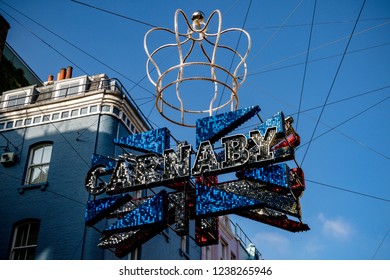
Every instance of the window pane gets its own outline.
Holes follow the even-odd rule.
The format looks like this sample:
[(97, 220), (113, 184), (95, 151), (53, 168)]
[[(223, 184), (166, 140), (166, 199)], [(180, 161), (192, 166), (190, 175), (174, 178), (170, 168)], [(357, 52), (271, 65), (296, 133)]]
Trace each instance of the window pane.
[(39, 228), (39, 223), (31, 223), (30, 226), (29, 237), (28, 235), (27, 245), (36, 245), (37, 243), (38, 234)]
[(12, 259), (17, 260), (24, 260), (26, 256), (26, 253), (27, 249), (23, 248), (19, 249), (15, 249), (13, 253)]
[(77, 94), (78, 92), (78, 85), (79, 85), (78, 83), (74, 83), (74, 84), (69, 85), (68, 95), (70, 95)]
[(42, 163), (49, 163), (50, 161), (52, 149), (52, 146), (51, 145), (49, 146), (44, 147), (44, 150), (42, 159)]
[(61, 87), (59, 94), (59, 97), (65, 97), (67, 93), (67, 88), (65, 88)]
[(22, 126), (23, 122), (22, 120), (17, 120), (15, 124), (15, 128), (16, 127)]
[(58, 113), (54, 113), (52, 116), (52, 120), (56, 120), (59, 119), (60, 114)]
[(82, 108), (80, 110), (80, 115), (83, 115), (88, 113), (88, 108), (86, 107)]
[(15, 241), (14, 247), (18, 247), (23, 246), (26, 244), (26, 241), (28, 229), (28, 224), (22, 224), (24, 225), (20, 225), (17, 229), (17, 235)]
[(34, 164), (38, 164), (42, 162), (42, 157), (44, 148), (37, 148), (39, 149), (35, 149), (33, 155), (32, 162), (30, 163)]
[(76, 109), (71, 111), (71, 116), (73, 117), (78, 116), (78, 111), (80, 110)]
[(6, 128), (12, 128), (13, 126), (13, 121), (9, 122), (6, 123)]
[(32, 184), (36, 184), (44, 182), (47, 182), (48, 175), (49, 165), (43, 165), (41, 166), (36, 166), (31, 168), (30, 179), (30, 183)]
[(27, 248), (26, 257), (25, 259), (28, 260), (34, 260), (35, 258), (36, 247), (30, 247), (32, 248)]
[(41, 168), (39, 167), (33, 167), (32, 169), (31, 167), (30, 175), (30, 179), (29, 183), (32, 184), (40, 183), (39, 177), (41, 173)]
[(10, 97), (7, 104), (7, 107), (11, 107), (16, 106), (16, 97)]
[(103, 105), (102, 108), (102, 112), (110, 112), (111, 107), (107, 105)]
[(19, 105), (23, 105), (25, 103), (26, 93), (24, 93), (17, 95), (17, 97), (16, 104)]
[(33, 121), (34, 125), (35, 123), (39, 123), (41, 121), (41, 117), (39, 115), (38, 117), (34, 117)]

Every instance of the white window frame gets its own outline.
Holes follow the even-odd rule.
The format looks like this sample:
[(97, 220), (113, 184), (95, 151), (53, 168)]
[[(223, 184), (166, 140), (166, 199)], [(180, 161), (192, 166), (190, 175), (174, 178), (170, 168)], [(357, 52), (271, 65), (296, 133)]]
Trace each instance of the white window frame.
[[(20, 259), (19, 260), (35, 259), (38, 238), (40, 225), (40, 220), (27, 220), (18, 224), (14, 227), (11, 250), (10, 253), (10, 260)], [(36, 235), (35, 233), (36, 240), (30, 240), (31, 236), (32, 225), (36, 226)], [(20, 230), (27, 225), (27, 231), (22, 231)], [(19, 239), (22, 244), (16, 245), (16, 241)], [(23, 255), (19, 253), (17, 255), (17, 251), (22, 251)], [(29, 244), (28, 241), (34, 241)], [(30, 257), (33, 255), (33, 258)], [(19, 235), (22, 234), (22, 236)], [(33, 254), (30, 253), (33, 252)]]
[[(55, 99), (68, 97), (68, 96), (72, 96), (81, 94), (85, 92), (87, 80), (87, 76), (81, 76), (83, 77), (79, 77), (70, 79), (66, 79), (58, 81), (55, 82), (54, 91), (54, 97)], [(64, 96), (60, 95), (62, 90), (70, 87), (72, 92), (75, 88), (77, 92), (69, 93), (65, 94)]]
[[(28, 88), (14, 90), (3, 93), (4, 97), (3, 108), (17, 108), (23, 106), (24, 106), (30, 103), (32, 94), (33, 94), (34, 88), (36, 86), (32, 86)], [(15, 105), (10, 106), (10, 99), (14, 96), (18, 96), (24, 94), (26, 95), (23, 97), (18, 97), (12, 100), (17, 100)]]
[[(48, 173), (46, 176), (46, 180), (41, 179), (39, 182), (33, 182), (32, 180), (33, 170), (34, 170), (41, 167), (47, 166), (47, 172), (49, 172), (50, 165), (51, 161), (51, 157), (52, 153), (53, 145), (52, 143), (41, 143), (43, 144), (38, 144), (31, 147), (30, 150), (29, 160), (28, 163), (26, 180), (25, 180), (27, 185), (34, 184), (39, 184), (46, 183), (48, 180)], [(33, 163), (35, 152), (42, 148), (44, 149), (47, 147), (51, 147), (49, 159), (50, 160), (46, 162), (42, 162), (44, 153), (42, 153), (42, 157), (40, 162), (38, 163)]]

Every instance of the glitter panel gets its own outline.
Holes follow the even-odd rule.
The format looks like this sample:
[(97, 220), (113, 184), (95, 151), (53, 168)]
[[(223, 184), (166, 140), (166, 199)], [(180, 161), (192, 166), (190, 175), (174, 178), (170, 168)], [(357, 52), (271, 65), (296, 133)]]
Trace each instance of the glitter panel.
[(156, 153), (161, 155), (165, 149), (170, 149), (170, 131), (166, 128), (161, 128), (159, 129), (151, 130), (149, 131), (127, 136), (128, 137), (115, 138), (113, 141), (115, 144), (124, 147), (131, 148), (138, 151), (145, 152), (149, 152)]
[(112, 211), (124, 204), (132, 198), (129, 194), (123, 194), (121, 195), (115, 196), (96, 200), (92, 200), (87, 202), (87, 206), (85, 214), (85, 223), (87, 226), (91, 226), (95, 224), (106, 216)]
[(283, 215), (274, 215), (267, 213), (261, 213), (260, 211), (256, 210), (251, 210), (249, 211), (243, 211), (237, 214), (244, 217), (249, 218), (256, 221), (272, 226), (285, 230), (292, 232), (301, 232), (310, 230), (309, 226), (307, 224), (289, 219), (287, 216)]
[(107, 227), (104, 231), (104, 233), (112, 233), (123, 232), (133, 230), (147, 226), (154, 225), (158, 223), (166, 222), (167, 216), (167, 209), (168, 205), (167, 200), (167, 194), (164, 190), (154, 196), (126, 215), (121, 219)]
[(276, 134), (281, 134), (284, 136), (285, 133), (284, 116), (283, 112), (278, 112), (277, 114), (272, 117), (268, 119), (263, 123), (259, 126), (252, 130), (256, 130), (260, 131), (261, 135), (265, 136), (268, 129), (272, 128), (276, 128)]
[(103, 165), (106, 167), (106, 171), (112, 170), (114, 169), (116, 164), (116, 160), (110, 157), (96, 154), (93, 154), (92, 157), (92, 161), (91, 166), (99, 165)]
[(203, 185), (197, 184), (196, 187), (196, 216), (202, 216), (206, 215), (210, 216), (214, 216), (231, 213), (235, 210), (249, 208), (253, 208), (263, 206), (262, 202), (255, 199), (248, 198), (244, 196), (222, 190), (212, 187), (211, 188)]
[(214, 116), (204, 118), (196, 120), (196, 147), (199, 147), (199, 144), (203, 141), (208, 140), (213, 143), (236, 128), (244, 123), (260, 111), (260, 106), (253, 106), (247, 108), (216, 115)]
[(272, 165), (260, 168), (256, 168), (251, 170), (239, 171), (236, 174), (237, 178), (251, 180), (266, 184), (269, 184), (282, 187), (288, 189), (289, 185), (289, 167), (285, 164), (275, 164), (277, 165)]
[(281, 194), (269, 191), (264, 188), (264, 185), (258, 182), (249, 182), (245, 180), (239, 180), (235, 181), (231, 181), (216, 185), (214, 188), (231, 194), (234, 194), (245, 197), (249, 199), (255, 200), (262, 204), (262, 206), (266, 207), (300, 218), (301, 214), (299, 201), (297, 201), (291, 196)]

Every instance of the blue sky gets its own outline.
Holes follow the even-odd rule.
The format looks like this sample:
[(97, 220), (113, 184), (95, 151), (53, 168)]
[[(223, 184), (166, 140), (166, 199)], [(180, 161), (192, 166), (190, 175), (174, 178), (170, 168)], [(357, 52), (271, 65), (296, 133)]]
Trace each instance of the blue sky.
[[(42, 1), (0, 0), (0, 12), (11, 24), (7, 41), (44, 82), (49, 74), (56, 75), (62, 67), (73, 66), (73, 76), (106, 73), (109, 77), (120, 79), (144, 112), (157, 127), (167, 126), (178, 140), (194, 141), (196, 131), (172, 124), (163, 119), (154, 108), (153, 87), (145, 77), (146, 56), (143, 46), (144, 35), (153, 25), (172, 29), (175, 10), (180, 8), (190, 17), (195, 10), (202, 10), (207, 18), (213, 10), (220, 9), (223, 19), (221, 28), (242, 27), (249, 32), (252, 40), (252, 48), (248, 58), (248, 78), (239, 90), (239, 109), (258, 104), (262, 109), (260, 114), (264, 120), (280, 111), (295, 118), (302, 143), (296, 154), (297, 161), (305, 172), (307, 189), (302, 198), (303, 219), (312, 229), (307, 232), (294, 234), (246, 219), (233, 216), (233, 220), (238, 222), (266, 259), (390, 259), (390, 185), (388, 180), (390, 152), (389, 144), (390, 130), (388, 120), (390, 89), (390, 1), (371, 0), (365, 3), (350, 42), (349, 38), (364, 1), (346, 0), (317, 0), (308, 58), (307, 54), (314, 6), (314, 1), (293, 0), (261, 1), (238, 0), (226, 1), (118, 1), (85, 0), (86, 3), (126, 17), (111, 14), (68, 0)], [(177, 64), (175, 54), (168, 54), (167, 63)], [(234, 48), (238, 41), (238, 36), (225, 41)], [(195, 104), (201, 91), (199, 87), (192, 97)], [(230, 63), (230, 58), (222, 57), (221, 63)], [(246, 48), (243, 37), (238, 49)], [(300, 99), (301, 111), (298, 115)]]

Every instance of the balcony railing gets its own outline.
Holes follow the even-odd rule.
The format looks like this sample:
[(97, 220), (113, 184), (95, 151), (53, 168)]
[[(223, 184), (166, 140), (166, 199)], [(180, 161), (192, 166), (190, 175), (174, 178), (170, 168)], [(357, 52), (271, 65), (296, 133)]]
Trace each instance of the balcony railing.
[(129, 93), (119, 80), (114, 78), (107, 79), (90, 80), (85, 76), (78, 79), (74, 78), (70, 80), (65, 80), (57, 81), (52, 84), (40, 87), (36, 87), (32, 86), (15, 90), (4, 92), (0, 98), (0, 113), (17, 109), (32, 105), (42, 105), (42, 104), (84, 96), (88, 93), (98, 90), (104, 90), (111, 93), (125, 96), (131, 105), (151, 128), (151, 124), (130, 95)]
[[(247, 248), (250, 244), (254, 244), (253, 243), (246, 234), (240, 226), (229, 219), (230, 222), (234, 230), (234, 233), (236, 237), (245, 248)], [(262, 258), (261, 252), (257, 250), (257, 247), (255, 250), (255, 256), (259, 259), (261, 260)]]

